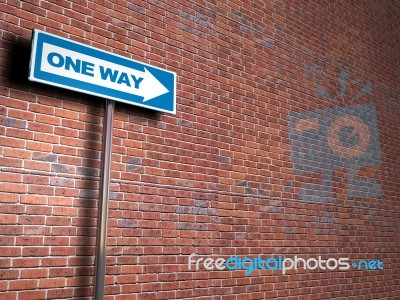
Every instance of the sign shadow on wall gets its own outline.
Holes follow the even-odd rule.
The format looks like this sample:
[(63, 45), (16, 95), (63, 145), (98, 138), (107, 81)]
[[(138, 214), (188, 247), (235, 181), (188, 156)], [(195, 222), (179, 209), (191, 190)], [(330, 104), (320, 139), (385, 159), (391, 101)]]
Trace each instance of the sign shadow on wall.
[[(76, 246), (78, 249), (76, 254), (79, 258), (79, 265), (76, 269), (75, 274), (79, 279), (77, 284), (82, 287), (90, 285), (87, 279), (88, 274), (92, 274), (94, 258), (93, 230), (96, 217), (94, 210), (98, 197), (98, 159), (94, 154), (97, 148), (98, 138), (88, 138), (84, 140), (82, 151), (82, 164), (76, 167), (76, 172), (73, 172), (72, 164), (67, 162), (79, 156), (37, 150), (32, 157), (32, 160), (51, 163), (51, 173), (45, 175), (38, 172), (38, 176), (50, 176), (50, 185), (54, 187), (60, 198), (76, 182), (81, 181), (83, 186), (78, 196), (74, 196), (73, 206), (80, 209), (78, 216), (69, 219), (68, 224), (64, 224), (60, 217), (59, 225), (66, 226), (73, 228), (77, 227), (77, 233), (74, 237), (78, 239)], [(30, 55), (30, 44), (21, 39), (14, 39), (5, 42), (6, 53), (4, 66), (5, 70), (4, 86), (12, 89), (29, 91), (33, 94), (48, 96), (61, 95), (58, 88), (30, 82), (28, 78)], [(54, 100), (88, 104), (86, 111), (87, 131), (95, 133), (95, 129), (98, 122), (99, 108), (97, 98), (89, 95), (83, 97), (73, 91), (63, 91), (60, 99)], [(19, 119), (7, 118), (7, 122), (4, 126), (12, 127)], [(37, 127), (39, 131), (42, 124), (38, 123)], [(44, 224), (38, 224), (45, 227), (50, 225)], [(58, 226), (58, 224), (53, 224), (49, 226)], [(28, 174), (31, 170), (25, 170)]]

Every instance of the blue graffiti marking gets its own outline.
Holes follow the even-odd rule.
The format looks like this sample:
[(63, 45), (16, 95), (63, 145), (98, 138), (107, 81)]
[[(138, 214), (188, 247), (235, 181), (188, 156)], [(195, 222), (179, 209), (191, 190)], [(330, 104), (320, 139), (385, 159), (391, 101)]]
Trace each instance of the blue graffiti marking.
[[(308, 111), (294, 112), (288, 114), (289, 139), (291, 151), (292, 168), (294, 173), (299, 175), (317, 173), (322, 175), (319, 183), (305, 184), (299, 190), (299, 201), (326, 202), (332, 200), (332, 175), (335, 170), (348, 169), (348, 199), (360, 197), (381, 197), (381, 185), (370, 179), (363, 179), (358, 177), (358, 170), (362, 167), (380, 165), (382, 161), (376, 107), (371, 103), (346, 106), (338, 106), (331, 108)], [(349, 76), (344, 70), (339, 73), (341, 103), (344, 102)], [(372, 83), (367, 83), (351, 101), (357, 100), (366, 94), (372, 91)], [(317, 93), (332, 102), (338, 102), (322, 87), (317, 87)]]

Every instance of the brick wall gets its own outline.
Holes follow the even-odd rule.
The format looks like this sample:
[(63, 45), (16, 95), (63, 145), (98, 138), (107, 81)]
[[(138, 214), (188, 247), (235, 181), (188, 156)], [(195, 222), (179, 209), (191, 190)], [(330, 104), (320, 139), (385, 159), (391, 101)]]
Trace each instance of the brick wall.
[[(84, 1), (3, 0), (0, 8), (0, 299), (92, 299), (102, 123), (104, 100), (27, 81), (31, 30), (36, 28), (176, 72), (177, 76), (177, 115), (171, 115), (117, 103), (114, 125), (106, 286), (106, 299), (154, 300), (163, 299), (233, 300), (254, 299), (399, 299), (400, 178), (398, 141), (400, 58), (400, 2), (395, 0), (335, 1)], [(246, 276), (244, 270), (228, 271), (189, 270), (187, 262), (190, 253), (219, 257), (242, 256), (327, 257), (358, 259), (381, 259), (385, 270), (291, 270), (285, 276), (276, 271), (258, 270)]]

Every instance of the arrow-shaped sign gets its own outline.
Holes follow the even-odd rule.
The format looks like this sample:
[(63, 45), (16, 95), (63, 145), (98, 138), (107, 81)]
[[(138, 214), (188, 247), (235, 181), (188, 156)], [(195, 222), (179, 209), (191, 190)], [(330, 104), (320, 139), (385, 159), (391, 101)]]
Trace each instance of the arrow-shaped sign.
[(175, 113), (175, 74), (171, 72), (157, 68), (82, 44), (78, 43), (35, 30), (31, 61), (30, 80), (36, 81), (100, 96), (106, 98), (167, 112)]

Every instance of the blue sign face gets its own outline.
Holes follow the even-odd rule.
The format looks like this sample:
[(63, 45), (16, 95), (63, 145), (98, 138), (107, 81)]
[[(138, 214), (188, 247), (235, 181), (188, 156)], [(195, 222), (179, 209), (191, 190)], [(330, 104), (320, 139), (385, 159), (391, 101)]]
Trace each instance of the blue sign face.
[(34, 29), (33, 33), (29, 80), (43, 83), (101, 97), (118, 101), (159, 111), (175, 114), (176, 110), (176, 74), (171, 72), (111, 53), (40, 31)]

